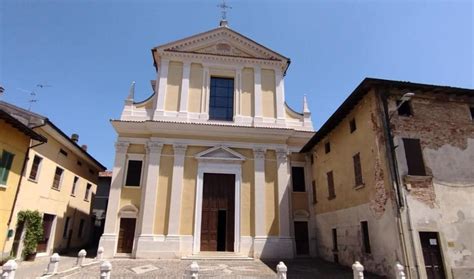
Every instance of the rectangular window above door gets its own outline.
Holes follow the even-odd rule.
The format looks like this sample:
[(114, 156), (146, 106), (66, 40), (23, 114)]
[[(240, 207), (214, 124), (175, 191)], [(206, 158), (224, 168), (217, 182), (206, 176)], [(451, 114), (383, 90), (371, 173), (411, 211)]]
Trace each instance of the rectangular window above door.
[(292, 179), (293, 191), (296, 192), (305, 192), (305, 182), (304, 171), (304, 167), (292, 167)]
[(140, 160), (129, 160), (128, 163), (127, 173), (126, 180), (126, 186), (138, 187), (140, 186), (142, 169), (142, 161)]
[(232, 78), (211, 77), (209, 107), (209, 120), (233, 121), (233, 115), (234, 93), (234, 79)]

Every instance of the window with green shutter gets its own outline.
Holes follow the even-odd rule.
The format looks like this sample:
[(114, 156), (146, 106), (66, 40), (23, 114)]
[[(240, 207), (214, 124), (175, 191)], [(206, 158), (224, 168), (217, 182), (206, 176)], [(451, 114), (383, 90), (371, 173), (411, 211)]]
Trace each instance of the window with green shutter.
[(2, 185), (6, 185), (8, 177), (12, 164), (14, 156), (15, 155), (11, 153), (4, 150), (2, 153), (2, 154), (0, 162), (0, 184)]

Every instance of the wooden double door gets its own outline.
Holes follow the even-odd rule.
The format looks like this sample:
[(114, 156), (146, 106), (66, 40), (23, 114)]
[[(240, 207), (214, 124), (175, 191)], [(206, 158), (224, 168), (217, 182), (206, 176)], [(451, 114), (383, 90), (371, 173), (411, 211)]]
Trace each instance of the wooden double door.
[(201, 227), (201, 251), (234, 251), (234, 224), (235, 220), (234, 216), (235, 206), (235, 175), (231, 174), (221, 174), (205, 173), (203, 180), (202, 220)]
[(118, 238), (117, 248), (117, 252), (120, 253), (132, 253), (134, 238), (135, 233), (136, 219), (134, 218), (121, 218), (120, 221), (120, 226)]
[(421, 243), (427, 276), (428, 279), (442, 279), (446, 278), (445, 276), (443, 260), (440, 246), (439, 241), (438, 232), (419, 232)]

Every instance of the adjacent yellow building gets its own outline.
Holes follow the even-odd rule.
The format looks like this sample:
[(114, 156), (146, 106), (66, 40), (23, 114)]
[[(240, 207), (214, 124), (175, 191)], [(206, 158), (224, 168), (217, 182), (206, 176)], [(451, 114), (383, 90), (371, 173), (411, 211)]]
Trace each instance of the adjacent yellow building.
[[(77, 248), (87, 244), (91, 226), (91, 202), (97, 187), (98, 172), (106, 169), (88, 153), (85, 148), (78, 145), (78, 139), (77, 135), (71, 138), (67, 136), (47, 118), (4, 102), (0, 102), (0, 108), (16, 119), (20, 120), (28, 126), (33, 127), (34, 131), (47, 141), (41, 144), (32, 144), (29, 150), (15, 202), (11, 222), (7, 227), (15, 233), (10, 233), (4, 243), (4, 254), (10, 254), (20, 257), (22, 249), (23, 224), (17, 224), (17, 213), (23, 210), (38, 210), (43, 216), (44, 235), (37, 247), (37, 256), (48, 255), (54, 251), (61, 251), (70, 248)], [(12, 133), (4, 133), (10, 138)], [(15, 161), (15, 168), (19, 163)]]
[(215, 256), (222, 252), (231, 257), (275, 258), (290, 258), (296, 255), (316, 255), (308, 243), (314, 239), (309, 210), (310, 195), (309, 160), (298, 152), (313, 133), (311, 115), (305, 99), (302, 113), (296, 112), (286, 105), (284, 80), (289, 64), (289, 58), (263, 46), (233, 30), (223, 21), (218, 28), (153, 48), (152, 53), (156, 71), (156, 80), (151, 82), (155, 93), (144, 101), (135, 102), (133, 84), (120, 118), (111, 122), (118, 136), (105, 229), (100, 244), (108, 257), (127, 255), (138, 258), (150, 258), (203, 257), (210, 254)]
[(9, 252), (6, 248), (7, 239), (13, 236), (13, 230), (9, 230), (11, 222), (13, 218), (13, 208), (17, 199), (19, 184), (22, 178), (22, 173), (24, 169), (28, 152), (31, 144), (40, 144), (46, 142), (46, 138), (38, 134), (5, 111), (0, 108), (0, 202), (0, 245), (2, 249), (0, 261), (9, 256)]

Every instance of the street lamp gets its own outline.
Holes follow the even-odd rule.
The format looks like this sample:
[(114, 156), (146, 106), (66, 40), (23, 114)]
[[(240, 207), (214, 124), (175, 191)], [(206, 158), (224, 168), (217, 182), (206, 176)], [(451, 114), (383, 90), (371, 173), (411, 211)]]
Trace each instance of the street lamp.
[(399, 99), (400, 103), (398, 104), (396, 108), (390, 115), (389, 119), (391, 119), (395, 112), (406, 102), (411, 100), (411, 98), (415, 96), (415, 93), (411, 92), (407, 92)]

